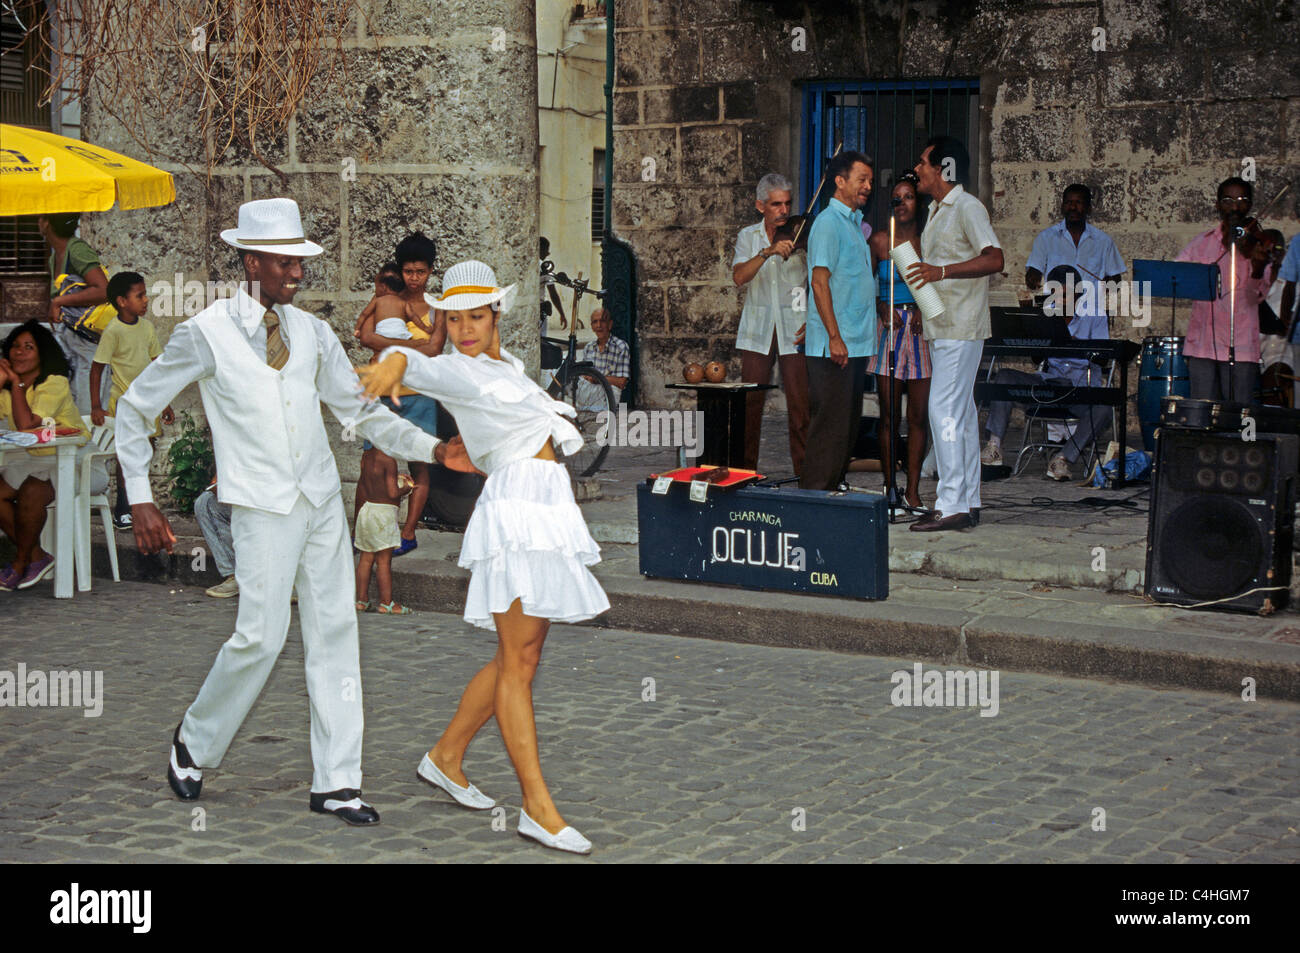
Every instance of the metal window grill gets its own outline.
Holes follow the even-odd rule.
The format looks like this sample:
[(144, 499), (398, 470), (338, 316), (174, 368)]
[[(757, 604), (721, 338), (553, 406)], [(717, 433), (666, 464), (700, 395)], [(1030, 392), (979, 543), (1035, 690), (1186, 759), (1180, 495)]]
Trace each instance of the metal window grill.
[(605, 150), (593, 150), (593, 182), (591, 200), (590, 233), (592, 242), (601, 242), (604, 232), (606, 192), (605, 183)]
[[(863, 214), (874, 230), (888, 225), (888, 190), (897, 175), (914, 167), (928, 137), (948, 133), (964, 142), (972, 159), (968, 189), (975, 193), (979, 180), (980, 126), (978, 114), (979, 84), (977, 79), (914, 80), (830, 82), (811, 83), (804, 86), (801, 155), (801, 202), (806, 202), (816, 188), (838, 137), (843, 137), (844, 149), (861, 151), (874, 160), (874, 190)], [(823, 190), (814, 213), (824, 207), (834, 192), (830, 183)]]
[[(8, 11), (0, 15), (0, 122), (49, 130), (50, 126), (50, 109), (39, 102), (46, 78), (40, 70), (45, 61), (38, 39), (33, 35), (29, 35)], [(35, 216), (0, 216), (0, 274), (13, 274), (43, 272), (47, 269), (45, 245), (39, 233)]]

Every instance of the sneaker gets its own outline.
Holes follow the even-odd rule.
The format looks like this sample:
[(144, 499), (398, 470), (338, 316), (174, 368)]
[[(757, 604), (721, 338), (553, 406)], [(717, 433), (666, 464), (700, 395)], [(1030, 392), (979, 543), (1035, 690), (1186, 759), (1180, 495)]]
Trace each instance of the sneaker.
[(235, 576), (231, 575), (220, 583), (205, 590), (205, 595), (215, 598), (227, 598), (234, 597), (239, 595), (239, 586)]
[(132, 528), (133, 522), (131, 514), (127, 512), (125, 513), (115, 514), (113, 517), (113, 525), (119, 529), (127, 529)]
[(30, 563), (24, 575), (16, 584), (15, 588), (20, 589), (30, 588), (45, 578), (53, 571), (55, 561), (53, 555), (48, 555), (43, 559)]
[(983, 465), (992, 466), (1003, 466), (1003, 458), (1001, 450), (1001, 445), (990, 440), (985, 446), (981, 452), (980, 460)]
[(12, 563), (0, 570), (0, 591), (11, 591), (16, 588), (20, 578), (13, 568)]
[(404, 555), (414, 550), (419, 546), (415, 538), (409, 539), (402, 538), (399, 546), (393, 550), (393, 558)]
[(1047, 469), (1046, 476), (1050, 479), (1055, 480), (1060, 482), (1069, 481), (1071, 478), (1070, 466), (1062, 454), (1057, 454), (1050, 459)]

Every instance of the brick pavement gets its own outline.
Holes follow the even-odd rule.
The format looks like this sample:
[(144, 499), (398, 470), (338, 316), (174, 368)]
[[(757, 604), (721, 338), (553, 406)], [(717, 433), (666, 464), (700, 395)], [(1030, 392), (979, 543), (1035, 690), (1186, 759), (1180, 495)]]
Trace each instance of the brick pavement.
[[(203, 798), (191, 806), (174, 800), (163, 779), (168, 737), (233, 624), (235, 605), (206, 599), (196, 590), (129, 583), (96, 585), (95, 598), (56, 602), (36, 593), (1, 594), (0, 670), (103, 669), (105, 708), (97, 720), (70, 708), (0, 708), (0, 861), (418, 861), (547, 862), (640, 861), (813, 862), (818, 861), (1283, 862), (1300, 860), (1294, 804), (1300, 789), (1295, 704), (1186, 690), (1170, 691), (1003, 671), (998, 716), (980, 718), (977, 709), (893, 707), (890, 675), (915, 661), (641, 634), (594, 627), (555, 627), (536, 683), (544, 767), (560, 808), (597, 846), (590, 860), (557, 854), (516, 837), (519, 793), (498, 735), (490, 724), (468, 753), (470, 778), (506, 805), (506, 830), (494, 830), (491, 815), (465, 811), (414, 778), (414, 765), (447, 721), (466, 678), (491, 654), (494, 639), (451, 616), (425, 612), (404, 620), (361, 617), (366, 712), (366, 792), (383, 814), (382, 826), (362, 831), (308, 812), (307, 706), (296, 622), (280, 663), (220, 770), (209, 772)], [(1091, 829), (1096, 807), (1106, 811), (1106, 831)], [(642, 701), (646, 677), (655, 679), (655, 701)], [(807, 829), (793, 830), (801, 808)]]

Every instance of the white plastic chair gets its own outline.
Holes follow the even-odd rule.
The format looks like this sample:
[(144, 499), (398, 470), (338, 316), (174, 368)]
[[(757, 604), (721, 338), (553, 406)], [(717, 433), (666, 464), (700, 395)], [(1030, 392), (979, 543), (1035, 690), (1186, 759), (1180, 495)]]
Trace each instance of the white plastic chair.
[[(102, 493), (91, 494), (95, 464), (103, 460), (107, 471), (107, 461), (116, 459), (115, 444), (114, 419), (109, 416), (103, 426), (94, 426), (89, 416), (83, 416), (83, 422), (91, 432), (91, 439), (78, 452), (77, 493), (74, 509), (74, 555), (78, 591), (91, 591), (91, 510), (98, 509), (102, 519), (114, 582), (120, 582), (119, 566), (112, 517), (112, 507), (107, 495), (107, 485)], [(54, 505), (50, 504), (41, 538), (40, 547), (55, 555)]]

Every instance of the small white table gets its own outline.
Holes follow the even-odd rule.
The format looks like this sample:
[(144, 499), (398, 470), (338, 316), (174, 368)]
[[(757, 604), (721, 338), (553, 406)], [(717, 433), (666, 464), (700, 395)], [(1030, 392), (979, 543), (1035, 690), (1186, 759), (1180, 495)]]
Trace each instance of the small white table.
[[(54, 593), (56, 598), (72, 598), (74, 586), (74, 520), (76, 497), (76, 467), (77, 451), (88, 439), (83, 435), (56, 437), (47, 443), (36, 445), (37, 450), (52, 447), (56, 449), (55, 489), (56, 553)], [(22, 448), (6, 443), (0, 443), (0, 465), (9, 457), (27, 453), (28, 448)]]

